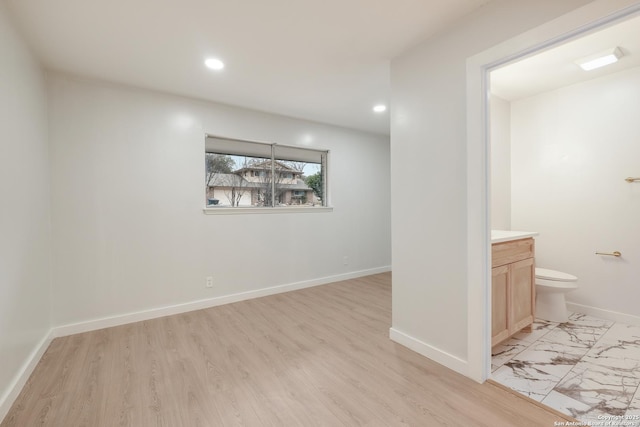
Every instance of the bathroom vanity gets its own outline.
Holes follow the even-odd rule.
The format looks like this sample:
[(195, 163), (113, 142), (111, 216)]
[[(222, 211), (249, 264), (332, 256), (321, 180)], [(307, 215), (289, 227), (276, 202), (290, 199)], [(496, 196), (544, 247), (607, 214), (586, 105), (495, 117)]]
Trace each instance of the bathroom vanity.
[(505, 231), (492, 230), (492, 324), (491, 343), (492, 347), (507, 339), (525, 328), (530, 332), (535, 316), (535, 267), (534, 263), (535, 251), (535, 245), (533, 237), (538, 234), (533, 232)]

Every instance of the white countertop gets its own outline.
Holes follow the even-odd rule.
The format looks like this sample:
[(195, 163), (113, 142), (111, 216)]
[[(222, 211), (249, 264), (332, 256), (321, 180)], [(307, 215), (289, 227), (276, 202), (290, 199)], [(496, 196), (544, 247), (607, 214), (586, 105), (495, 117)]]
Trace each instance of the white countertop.
[(491, 244), (496, 243), (515, 240), (536, 236), (540, 233), (536, 232), (518, 231), (492, 230), (491, 231)]

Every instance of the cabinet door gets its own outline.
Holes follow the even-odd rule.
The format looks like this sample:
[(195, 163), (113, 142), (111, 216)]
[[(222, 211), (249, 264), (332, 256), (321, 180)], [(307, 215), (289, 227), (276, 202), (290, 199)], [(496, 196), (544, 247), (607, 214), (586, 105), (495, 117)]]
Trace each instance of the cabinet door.
[(534, 320), (535, 298), (535, 283), (534, 258), (527, 259), (510, 264), (510, 293), (511, 300), (510, 307), (511, 311), (510, 334), (514, 333), (531, 324)]
[(504, 266), (496, 267), (492, 269), (492, 307), (491, 311), (492, 315), (492, 335), (491, 345), (493, 346), (509, 337), (511, 326), (509, 318), (510, 284), (509, 286), (510, 276), (509, 264)]

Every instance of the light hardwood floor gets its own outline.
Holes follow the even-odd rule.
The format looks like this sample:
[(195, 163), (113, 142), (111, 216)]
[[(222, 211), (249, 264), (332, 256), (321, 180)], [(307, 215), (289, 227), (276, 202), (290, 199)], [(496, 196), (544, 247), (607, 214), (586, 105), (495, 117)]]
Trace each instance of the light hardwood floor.
[(391, 341), (388, 336), (391, 319), (391, 274), (380, 274), (372, 276), (146, 321), (56, 339), (51, 344), (1, 426), (170, 426), (466, 426), (553, 426), (561, 417), (490, 383), (478, 384), (435, 363)]

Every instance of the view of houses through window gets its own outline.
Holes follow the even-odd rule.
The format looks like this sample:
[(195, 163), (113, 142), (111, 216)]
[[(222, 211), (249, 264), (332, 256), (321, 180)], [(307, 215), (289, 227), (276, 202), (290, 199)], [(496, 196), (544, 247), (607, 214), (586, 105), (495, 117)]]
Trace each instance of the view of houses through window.
[(231, 207), (267, 207), (290, 206), (325, 206), (326, 181), (324, 177), (326, 161), (326, 152), (299, 148), (207, 137), (205, 157), (205, 176), (206, 204), (208, 208)]

